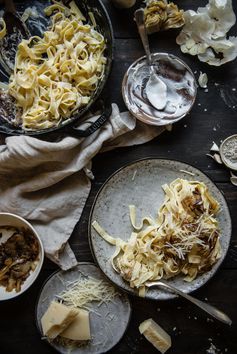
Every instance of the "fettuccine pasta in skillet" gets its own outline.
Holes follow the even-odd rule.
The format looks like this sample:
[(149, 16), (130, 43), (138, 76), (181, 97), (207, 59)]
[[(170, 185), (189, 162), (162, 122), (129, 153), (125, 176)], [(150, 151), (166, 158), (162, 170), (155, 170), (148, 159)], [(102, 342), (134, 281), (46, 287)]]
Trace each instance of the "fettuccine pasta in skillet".
[(14, 71), (10, 78), (8, 93), (15, 98), (17, 107), (20, 111), (19, 122), (25, 130), (35, 130), (44, 129), (56, 126), (63, 120), (65, 120), (71, 116), (75, 110), (88, 104), (92, 95), (95, 91), (100, 80), (103, 76), (106, 60), (104, 52), (106, 46), (104, 36), (94, 29), (95, 22), (92, 13), (91, 18), (93, 25), (85, 24), (86, 19), (73, 1), (66, 7), (60, 2), (53, 1), (53, 4), (45, 9), (45, 14), (51, 17), (51, 26), (44, 34), (43, 38), (35, 35), (28, 40), (24, 40), (19, 44), (15, 60), (15, 66)]
[(96, 231), (108, 242), (116, 247), (116, 251), (110, 260), (125, 280), (128, 281), (131, 287), (139, 289), (139, 296), (145, 296), (145, 285), (146, 281), (152, 281), (162, 279), (168, 279), (183, 273), (185, 281), (191, 282), (200, 274), (211, 269), (212, 265), (221, 257), (221, 247), (219, 239), (220, 232), (216, 216), (219, 210), (219, 204), (210, 194), (206, 185), (197, 181), (190, 181), (182, 179), (176, 179), (170, 185), (164, 184), (163, 188), (165, 195), (164, 201), (158, 212), (157, 218), (146, 217), (142, 221), (140, 225), (136, 225), (136, 211), (135, 206), (130, 206), (130, 218), (134, 231), (126, 242), (120, 238), (111, 237), (95, 220), (92, 224)]

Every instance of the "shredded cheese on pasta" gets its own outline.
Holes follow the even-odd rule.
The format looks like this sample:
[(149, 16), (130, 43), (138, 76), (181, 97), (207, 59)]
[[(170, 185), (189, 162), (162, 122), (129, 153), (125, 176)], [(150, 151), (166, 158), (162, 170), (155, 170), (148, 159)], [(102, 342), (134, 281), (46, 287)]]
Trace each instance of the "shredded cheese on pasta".
[(69, 4), (69, 8), (65, 6), (60, 2), (53, 1), (55, 3), (45, 9), (45, 14), (51, 17), (51, 27), (44, 34), (43, 39), (35, 35), (28, 40), (24, 40), (19, 44), (15, 60), (15, 64), (14, 71), (10, 78), (9, 87), (9, 94), (16, 99), (16, 104), (21, 113), (20, 123), (25, 130), (36, 130), (49, 128), (57, 125), (71, 116), (75, 110), (87, 104), (95, 91), (99, 82), (103, 75), (106, 59), (103, 53), (106, 47), (103, 35), (96, 31), (93, 26), (84, 23), (86, 19), (73, 1)]
[(146, 217), (142, 221), (140, 225), (136, 224), (135, 206), (130, 206), (130, 215), (131, 223), (135, 231), (126, 242), (118, 238), (114, 238), (107, 234), (95, 220), (92, 224), (96, 231), (109, 243), (116, 246), (115, 252), (111, 259), (113, 266), (130, 285), (133, 288), (139, 289), (139, 296), (145, 296), (145, 285), (147, 281), (152, 281), (162, 279), (160, 278), (168, 279), (180, 274), (185, 275), (184, 280), (189, 282), (195, 279), (198, 274), (208, 271), (211, 267), (221, 256), (221, 248), (219, 240), (219, 231), (218, 222), (215, 217), (219, 210), (219, 204), (210, 194), (206, 185), (197, 181), (190, 181), (182, 179), (176, 179), (169, 185), (166, 184), (162, 186), (165, 193), (165, 197), (164, 202), (160, 208), (157, 217), (154, 219)]

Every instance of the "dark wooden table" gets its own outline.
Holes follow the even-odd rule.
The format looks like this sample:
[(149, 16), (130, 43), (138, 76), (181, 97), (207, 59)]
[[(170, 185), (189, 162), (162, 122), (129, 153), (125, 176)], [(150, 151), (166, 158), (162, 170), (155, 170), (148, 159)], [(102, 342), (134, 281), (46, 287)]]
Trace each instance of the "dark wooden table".
[[(88, 218), (91, 206), (98, 190), (111, 173), (125, 164), (139, 158), (148, 157), (160, 157), (180, 160), (191, 164), (205, 172), (218, 186), (225, 196), (231, 212), (233, 223), (233, 232), (230, 249), (224, 262), (212, 280), (193, 295), (209, 302), (229, 314), (233, 321), (233, 325), (229, 327), (207, 317), (205, 313), (186, 301), (179, 299), (172, 301), (158, 302), (146, 301), (142, 299), (131, 297), (133, 313), (128, 329), (121, 341), (110, 353), (118, 354), (123, 353), (137, 354), (158, 352), (138, 332), (138, 325), (144, 320), (151, 317), (167, 330), (172, 337), (173, 346), (168, 353), (183, 354), (197, 354), (206, 353), (212, 342), (219, 349), (218, 353), (237, 354), (237, 348), (237, 192), (237, 188), (230, 184), (228, 171), (206, 156), (213, 142), (219, 143), (222, 139), (237, 132), (237, 96), (235, 90), (237, 86), (237, 70), (236, 61), (217, 68), (200, 63), (197, 59), (182, 54), (175, 42), (176, 32), (171, 31), (164, 33), (156, 34), (150, 37), (153, 51), (165, 51), (173, 53), (179, 56), (189, 64), (198, 77), (200, 71), (207, 72), (209, 79), (208, 92), (199, 89), (197, 100), (191, 114), (174, 126), (172, 132), (166, 132), (156, 139), (144, 145), (118, 149), (110, 152), (98, 155), (93, 161), (93, 169), (95, 176), (90, 195), (80, 221), (77, 225), (70, 240), (71, 245), (76, 254), (78, 261), (93, 261), (88, 244), (87, 233)], [(0, 354), (47, 354), (54, 353), (53, 349), (41, 340), (35, 324), (35, 305), (39, 291), (47, 277), (58, 267), (46, 260), (40, 275), (34, 285), (24, 294), (17, 299), (0, 304)], [(106, 0), (106, 4), (113, 23), (116, 40), (115, 58), (112, 73), (108, 85), (113, 102), (117, 102), (121, 110), (125, 109), (121, 94), (121, 82), (126, 69), (134, 60), (143, 55), (143, 50), (133, 22), (133, 10), (120, 11), (115, 9)], [(187, 0), (179, 0), (180, 7), (187, 8), (205, 5), (206, 1), (202, 0), (191, 1)], [(233, 0), (234, 6), (237, 11), (237, 2)], [(231, 32), (236, 34), (236, 28)]]

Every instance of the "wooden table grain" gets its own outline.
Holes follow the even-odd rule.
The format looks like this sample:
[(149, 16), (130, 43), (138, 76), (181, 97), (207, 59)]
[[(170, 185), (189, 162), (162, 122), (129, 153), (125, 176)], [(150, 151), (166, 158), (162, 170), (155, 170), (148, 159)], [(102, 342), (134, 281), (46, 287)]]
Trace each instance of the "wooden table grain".
[[(216, 353), (237, 354), (237, 202), (237, 188), (231, 185), (229, 181), (229, 172), (206, 156), (213, 142), (220, 143), (224, 138), (237, 132), (237, 69), (236, 60), (221, 67), (211, 67), (198, 61), (196, 57), (187, 56), (182, 54), (175, 42), (177, 31), (168, 31), (150, 36), (152, 51), (170, 52), (178, 56), (191, 66), (197, 78), (200, 71), (208, 73), (208, 92), (199, 88), (197, 99), (194, 107), (188, 116), (174, 126), (171, 132), (165, 132), (159, 137), (144, 145), (118, 149), (113, 151), (97, 155), (93, 160), (93, 170), (95, 177), (90, 194), (81, 218), (72, 235), (70, 243), (79, 261), (93, 261), (89, 247), (87, 230), (89, 213), (95, 196), (100, 187), (113, 172), (125, 164), (144, 157), (159, 157), (179, 160), (191, 164), (205, 172), (217, 185), (226, 197), (232, 217), (233, 225), (233, 231), (230, 248), (227, 257), (215, 276), (203, 287), (194, 294), (198, 298), (211, 303), (227, 313), (233, 319), (233, 325), (229, 327), (211, 319), (203, 312), (191, 304), (182, 299), (160, 302), (148, 301), (130, 296), (132, 307), (132, 317), (127, 331), (119, 344), (109, 352), (115, 354), (131, 354), (158, 353), (144, 337), (139, 334), (138, 327), (143, 320), (151, 317), (155, 320), (171, 335), (173, 344), (168, 354), (205, 354), (212, 342), (217, 349)], [(41, 339), (35, 324), (35, 306), (40, 289), (47, 278), (57, 267), (46, 259), (40, 275), (36, 282), (25, 294), (13, 300), (0, 303), (0, 354), (52, 354), (56, 352)], [(126, 110), (121, 95), (121, 82), (126, 69), (134, 60), (143, 55), (143, 50), (133, 20), (133, 10), (116, 10), (108, 1), (104, 0), (113, 24), (115, 35), (115, 55), (112, 73), (107, 86), (112, 102), (116, 102), (122, 110)], [(187, 9), (205, 5), (206, 1), (200, 0), (193, 2), (189, 0), (178, 0), (179, 6)], [(233, 5), (237, 13), (237, 2), (233, 0)], [(236, 35), (236, 26), (230, 31)]]

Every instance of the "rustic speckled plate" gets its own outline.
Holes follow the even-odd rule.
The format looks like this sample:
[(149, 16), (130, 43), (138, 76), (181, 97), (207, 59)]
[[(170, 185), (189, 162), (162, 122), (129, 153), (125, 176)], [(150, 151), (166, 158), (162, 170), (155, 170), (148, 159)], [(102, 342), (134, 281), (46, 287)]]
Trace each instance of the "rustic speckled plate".
[[(89, 229), (89, 236), (91, 249), (99, 266), (104, 273), (110, 280), (123, 289), (133, 294), (138, 295), (137, 291), (131, 288), (128, 283), (123, 280), (121, 276), (114, 271), (110, 262), (110, 257), (115, 252), (115, 247), (109, 244), (101, 238), (91, 225), (95, 219), (111, 236), (118, 236), (125, 240), (129, 239), (132, 229), (130, 222), (128, 205), (133, 204), (137, 207), (137, 216), (138, 220), (144, 216), (155, 216), (164, 199), (164, 194), (162, 189), (162, 185), (171, 182), (177, 178), (181, 178), (191, 180), (198, 180), (205, 183), (214, 197), (218, 200), (221, 206), (221, 211), (218, 216), (221, 232), (221, 236), (220, 240), (222, 248), (222, 256), (210, 271), (199, 276), (191, 283), (185, 282), (180, 275), (171, 280), (169, 280), (170, 284), (178, 288), (186, 293), (196, 290), (207, 282), (214, 274), (224, 259), (227, 252), (231, 236), (231, 220), (229, 210), (224, 197), (215, 184), (203, 173), (199, 170), (191, 166), (181, 162), (154, 158), (155, 159), (143, 159), (130, 164), (122, 168), (113, 174), (105, 183), (100, 190), (95, 199), (90, 216)], [(147, 291), (146, 298), (153, 299), (162, 300), (174, 298), (175, 295), (159, 288), (154, 288)], [(193, 176), (181, 171), (184, 170), (195, 174)]]
[[(47, 342), (60, 353), (65, 354), (71, 353), (72, 354), (98, 354), (107, 352), (119, 342), (126, 330), (130, 319), (131, 311), (130, 303), (126, 294), (118, 292), (113, 301), (103, 303), (99, 306), (97, 302), (87, 305), (91, 308), (90, 317), (90, 324), (92, 339), (86, 344), (75, 349), (70, 350), (54, 342)], [(41, 319), (52, 300), (54, 300), (58, 294), (65, 290), (67, 283), (70, 283), (76, 280), (90, 276), (100, 280), (106, 280), (99, 268), (92, 263), (85, 262), (81, 262), (74, 268), (68, 271), (57, 271), (47, 280), (42, 289), (36, 306), (36, 316), (37, 326), (42, 336)]]

